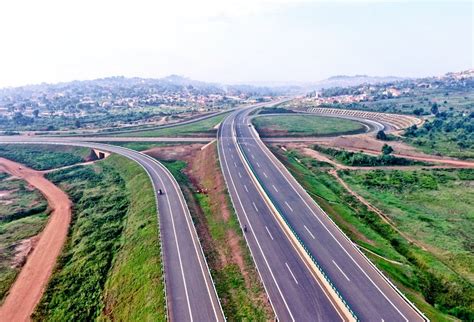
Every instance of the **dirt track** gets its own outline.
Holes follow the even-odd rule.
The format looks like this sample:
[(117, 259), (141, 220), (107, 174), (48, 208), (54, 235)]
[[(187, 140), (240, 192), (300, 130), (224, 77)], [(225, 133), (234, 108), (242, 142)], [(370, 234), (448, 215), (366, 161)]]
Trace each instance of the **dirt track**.
[(55, 185), (43, 177), (43, 173), (27, 168), (20, 164), (0, 157), (0, 169), (13, 175), (23, 179), (36, 188), (44, 195), (48, 202), (49, 207), (52, 211), (48, 222), (44, 230), (40, 235), (37, 245), (28, 257), (26, 262), (17, 278), (11, 288), (6, 298), (4, 303), (0, 308), (0, 321), (28, 321), (37, 304), (41, 298), (54, 267), (58, 256), (66, 239), (71, 218), (71, 203), (67, 195)]

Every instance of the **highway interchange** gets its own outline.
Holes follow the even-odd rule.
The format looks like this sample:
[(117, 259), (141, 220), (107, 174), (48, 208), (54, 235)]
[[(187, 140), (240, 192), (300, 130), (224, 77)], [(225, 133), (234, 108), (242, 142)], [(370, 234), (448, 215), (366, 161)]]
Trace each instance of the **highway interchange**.
[(205, 258), (193, 223), (187, 206), (182, 193), (176, 181), (169, 171), (155, 159), (145, 154), (125, 148), (106, 144), (72, 141), (68, 139), (54, 138), (27, 138), (21, 141), (14, 137), (0, 137), (0, 143), (35, 144), (46, 144), (80, 146), (106, 151), (122, 155), (140, 164), (148, 174), (154, 187), (160, 226), (160, 233), (162, 256), (164, 263), (168, 319), (175, 321), (221, 321), (225, 320)]
[[(280, 216), (284, 218), (288, 226), (299, 241), (299, 247), (311, 255), (327, 276), (355, 316), (364, 321), (420, 321), (424, 319), (417, 310), (404, 299), (384, 277), (338, 228), (298, 183), (261, 141), (256, 132), (249, 122), (249, 114), (253, 109), (248, 109), (235, 112), (224, 121), (221, 132), (228, 135), (233, 144), (221, 150), (231, 158), (240, 150), (248, 166), (244, 167), (237, 164), (228, 168), (232, 172), (237, 173), (238, 179), (246, 169), (253, 173), (263, 188), (263, 193), (241, 191), (230, 195), (245, 195), (249, 198), (248, 203), (253, 204), (267, 197), (274, 206), (273, 217)], [(255, 183), (247, 178), (247, 188)], [(259, 211), (255, 210), (249, 215), (259, 215)], [(224, 140), (221, 135), (221, 147)], [(267, 224), (271, 218), (264, 220)], [(290, 261), (289, 266), (295, 264)], [(292, 297), (293, 293), (286, 296)], [(233, 189), (232, 184), (229, 189)]]
[[(249, 120), (249, 114), (260, 105), (236, 110), (223, 120), (218, 132), (218, 149), (221, 166), (233, 204), (242, 227), (246, 230), (244, 235), (277, 318), (282, 321), (336, 321), (340, 320), (385, 321), (422, 321), (426, 319), (415, 307), (411, 305), (339, 229), (298, 183), (261, 141)], [(154, 159), (142, 153), (112, 145), (82, 141), (82, 138), (56, 138), (0, 137), (0, 143), (18, 143), (55, 144), (84, 146), (120, 154), (138, 163), (146, 170), (153, 184), (157, 201), (165, 276), (168, 319), (175, 321), (221, 321), (225, 320), (203, 252), (187, 206), (178, 184), (166, 168)], [(91, 142), (95, 138), (83, 138)]]

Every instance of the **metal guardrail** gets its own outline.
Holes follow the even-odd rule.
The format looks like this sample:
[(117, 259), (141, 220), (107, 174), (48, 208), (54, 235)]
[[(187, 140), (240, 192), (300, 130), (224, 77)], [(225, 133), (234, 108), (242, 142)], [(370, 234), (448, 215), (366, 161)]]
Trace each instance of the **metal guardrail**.
[(277, 204), (272, 198), (268, 191), (263, 184), (263, 183), (257, 175), (249, 161), (241, 146), (240, 142), (237, 142), (238, 148), (240, 149), (243, 156), (251, 172), (252, 172), (267, 196), (270, 200), (280, 216), (281, 217), (307, 254), (311, 259), (319, 271), (326, 281), (331, 287), (336, 294), (356, 321), (360, 321), (357, 316), (350, 306), (348, 302), (344, 299), (342, 295), (337, 288), (332, 282), (327, 274), (317, 261), (308, 248), (297, 233), (284, 215), (280, 208)]

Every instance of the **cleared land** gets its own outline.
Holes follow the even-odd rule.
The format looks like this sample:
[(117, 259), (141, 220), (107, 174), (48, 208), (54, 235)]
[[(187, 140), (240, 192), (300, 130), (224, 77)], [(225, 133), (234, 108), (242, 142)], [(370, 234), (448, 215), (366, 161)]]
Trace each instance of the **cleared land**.
[(36, 246), (29, 256), (23, 268), (9, 291), (9, 293), (0, 309), (0, 314), (1, 320), (10, 321), (23, 321), (28, 319), (42, 296), (46, 285), (53, 271), (57, 258), (60, 253), (66, 239), (71, 218), (71, 203), (67, 195), (55, 185), (43, 177), (42, 173), (25, 167), (22, 165), (6, 159), (0, 159), (4, 171), (23, 179), (33, 186), (40, 190), (47, 200), (49, 206), (52, 210), (48, 223), (42, 233)]
[(198, 121), (194, 123), (182, 125), (177, 125), (172, 127), (152, 130), (148, 130), (137, 132), (123, 133), (115, 135), (121, 137), (159, 137), (188, 136), (212, 136), (216, 134), (216, 127), (229, 113), (224, 113), (204, 120)]
[(49, 178), (65, 190), (70, 196), (74, 203), (73, 221), (66, 244), (58, 261), (57, 266), (44, 295), (34, 314), (34, 318), (40, 320), (93, 320), (99, 318), (107, 320), (165, 320), (165, 305), (156, 211), (152, 187), (144, 171), (137, 165), (119, 156), (112, 156), (93, 165), (68, 168), (48, 174)]
[[(438, 321), (452, 320), (453, 316), (466, 320), (473, 320), (474, 289), (472, 283), (453, 269), (429, 248), (410, 241), (400, 231), (407, 228), (388, 221), (362, 203), (343, 187), (338, 180), (319, 166), (319, 162), (291, 151), (286, 152), (280, 149), (271, 149), (309, 193), (337, 224), (366, 254), (430, 319)], [(472, 255), (471, 237), (467, 237), (456, 232), (457, 245), (463, 244), (464, 249), (460, 253), (464, 273), (470, 267), (466, 249), (470, 249)], [(435, 238), (439, 235), (448, 232), (436, 228), (437, 221), (430, 222), (430, 218), (425, 215), (419, 217), (413, 230), (428, 225), (433, 225), (432, 232)], [(459, 206), (463, 209), (464, 223), (472, 217), (472, 210), (465, 211), (472, 208), (465, 197), (471, 197), (472, 189), (468, 196), (462, 197), (464, 204)], [(436, 175), (418, 180), (421, 187), (432, 184), (432, 177), (438, 180)], [(466, 181), (458, 178), (450, 183), (466, 188)], [(463, 234), (472, 232), (472, 224), (463, 227)], [(439, 202), (434, 207), (443, 207), (445, 214), (450, 212)], [(396, 193), (390, 201), (395, 202), (401, 195)], [(445, 198), (451, 198), (451, 203), (456, 202), (452, 195), (445, 194)], [(396, 205), (406, 210), (403, 200)], [(458, 173), (472, 173), (463, 169)], [(418, 217), (406, 215), (413, 220)], [(455, 216), (446, 221), (457, 220)], [(384, 173), (381, 169), (373, 173)], [(444, 223), (446, 228), (452, 225)]]
[(38, 239), (37, 234), (42, 231), (48, 219), (47, 202), (38, 190), (31, 186), (23, 180), (11, 176), (4, 172), (0, 172), (0, 278), (0, 303), (2, 302), (12, 284), (21, 268), (24, 264), (27, 256), (35, 246)]
[(251, 120), (262, 137), (282, 137), (327, 136), (344, 134), (363, 133), (367, 128), (361, 123), (351, 120), (311, 115), (274, 115), (270, 116), (259, 116)]
[(150, 150), (147, 153), (160, 159), (166, 159), (170, 161), (162, 161), (171, 171), (179, 183), (185, 195), (215, 283), (226, 317), (231, 321), (247, 320), (252, 321), (269, 320), (273, 318), (273, 313), (245, 242), (236, 216), (233, 211), (222, 174), (218, 163), (216, 145), (212, 144), (202, 149), (203, 145), (184, 145), (180, 147), (162, 147)]

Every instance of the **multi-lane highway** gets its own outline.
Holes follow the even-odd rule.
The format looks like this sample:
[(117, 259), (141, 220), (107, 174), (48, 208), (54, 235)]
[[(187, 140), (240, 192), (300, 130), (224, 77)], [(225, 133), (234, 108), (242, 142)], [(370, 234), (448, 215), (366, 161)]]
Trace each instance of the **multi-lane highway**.
[[(310, 309), (318, 312), (317, 317), (310, 320), (333, 320), (335, 315), (333, 310), (328, 310), (328, 304), (316, 307), (312, 303), (326, 300), (321, 299), (322, 292), (315, 286), (314, 274), (309, 274), (297, 256), (289, 257), (297, 253), (288, 242), (288, 235), (283, 233), (275, 218), (284, 218), (286, 226), (299, 241), (299, 246), (313, 258), (358, 318), (365, 321), (422, 321), (426, 319), (394, 287), (354, 245), (313, 200), (284, 167), (264, 145), (249, 122), (251, 108), (234, 112), (222, 123), (219, 135), (219, 148), (221, 163), (235, 207), (242, 224), (248, 226), (247, 239), (275, 310), (282, 320), (307, 317), (297, 315)], [(271, 213), (263, 200), (270, 200), (274, 207)], [(255, 176), (256, 180), (251, 180), (250, 176)]]
[[(23, 143), (68, 145), (83, 146), (119, 154), (139, 163), (147, 172), (152, 182), (157, 200), (163, 262), (164, 263), (168, 318), (173, 321), (221, 321), (225, 320), (203, 252), (185, 200), (176, 181), (167, 169), (153, 158), (142, 153), (121, 147), (97, 143), (70, 141), (66, 139), (52, 138), (11, 138), (0, 139), (0, 143)], [(158, 193), (161, 188), (163, 194)]]
[(236, 209), (241, 226), (247, 230), (244, 234), (275, 313), (278, 319), (282, 321), (336, 321), (347, 320), (338, 304), (329, 295), (323, 286), (322, 281), (317, 278), (299, 253), (295, 249), (274, 217), (267, 203), (260, 197), (257, 189), (253, 183), (239, 154), (237, 149), (234, 132), (234, 114), (221, 124), (218, 135), (218, 148), (221, 165), (234, 207)]
[[(231, 198), (259, 273), (277, 318), (282, 321), (344, 321), (358, 319), (371, 321), (421, 321), (425, 318), (394, 287), (351, 242), (297, 182), (261, 141), (250, 122), (249, 112), (265, 104), (259, 104), (251, 107), (234, 111), (222, 123), (218, 132), (218, 150), (221, 165)], [(179, 186), (167, 169), (154, 159), (144, 154), (121, 147), (84, 141), (95, 140), (100, 141), (127, 140), (123, 138), (56, 138), (0, 137), (0, 143), (39, 143), (84, 146), (120, 154), (138, 163), (146, 170), (153, 184), (157, 200), (167, 296), (167, 310), (170, 321), (221, 321), (225, 319), (190, 214)], [(372, 129), (379, 129), (385, 125), (375, 122), (370, 124)]]

